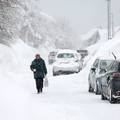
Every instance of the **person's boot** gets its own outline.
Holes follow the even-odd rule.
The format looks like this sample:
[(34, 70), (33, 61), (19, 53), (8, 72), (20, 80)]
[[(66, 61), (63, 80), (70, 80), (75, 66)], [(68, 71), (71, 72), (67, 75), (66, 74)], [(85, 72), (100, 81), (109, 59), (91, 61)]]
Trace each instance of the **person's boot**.
[(40, 90), (38, 88), (37, 91), (38, 95), (40, 92)]
[(41, 87), (40, 90), (41, 94), (43, 91), (43, 89)]

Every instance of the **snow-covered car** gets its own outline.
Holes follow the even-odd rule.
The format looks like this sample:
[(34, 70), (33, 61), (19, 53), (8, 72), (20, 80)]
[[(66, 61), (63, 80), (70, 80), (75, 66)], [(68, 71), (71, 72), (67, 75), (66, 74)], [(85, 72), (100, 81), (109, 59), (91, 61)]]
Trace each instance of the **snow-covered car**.
[(82, 64), (80, 60), (81, 60), (81, 58), (79, 54), (74, 50), (62, 50), (58, 52), (55, 59), (55, 63), (53, 65), (53, 76), (55, 76), (61, 74), (74, 73), (78, 73), (82, 68)]
[(91, 92), (95, 92), (95, 94), (101, 94), (101, 80), (105, 69), (107, 69), (112, 62), (112, 60), (102, 59), (97, 58), (94, 62), (90, 70), (90, 71), (88, 79), (89, 88), (88, 91)]
[(57, 53), (57, 51), (53, 51), (49, 53), (48, 58), (48, 62), (49, 64), (53, 64), (55, 61), (55, 57)]
[(102, 78), (102, 82), (101, 86), (102, 90), (101, 95), (101, 99), (104, 100), (108, 99), (110, 103), (115, 103), (119, 101), (120, 101), (120, 61), (114, 60), (110, 66), (107, 70), (103, 70), (105, 71)]

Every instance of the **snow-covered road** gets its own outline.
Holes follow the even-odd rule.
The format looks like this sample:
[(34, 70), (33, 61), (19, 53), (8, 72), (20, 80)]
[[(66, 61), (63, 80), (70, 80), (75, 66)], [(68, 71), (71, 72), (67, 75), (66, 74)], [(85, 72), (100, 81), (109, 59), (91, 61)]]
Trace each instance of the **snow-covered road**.
[(119, 120), (120, 109), (120, 105), (118, 104), (111, 104), (107, 101), (101, 101), (100, 96), (97, 96), (93, 94), (88, 93), (87, 90), (87, 81), (83, 78), (87, 78), (86, 77), (83, 71), (83, 74), (64, 75), (55, 77), (49, 76), (49, 87), (44, 89), (44, 92), (41, 94), (36, 94), (35, 83), (32, 74), (22, 74), (17, 75), (17, 79), (10, 74), (11, 75), (5, 77), (10, 79), (4, 79), (4, 83), (2, 80), (2, 84), (0, 84), (1, 91), (0, 92), (1, 96), (0, 103), (0, 111), (2, 111), (0, 115), (0, 119), (5, 120)]
[(100, 96), (97, 96), (93, 94), (88, 93), (87, 76), (87, 75), (84, 70), (78, 74), (67, 75), (63, 75), (55, 77), (49, 75), (49, 87), (44, 89), (44, 92), (41, 94), (36, 94), (35, 83), (33, 76), (30, 70), (27, 71), (29, 72), (26, 72), (22, 71), (22, 73), (19, 71), (13, 74), (12, 72), (6, 75), (1, 75), (0, 83), (0, 92), (1, 96), (0, 103), (0, 111), (2, 111), (0, 115), (0, 120), (119, 120), (120, 108), (120, 104), (111, 104), (107, 101), (101, 101)]
[(35, 93), (34, 88), (32, 93), (29, 93), (28, 99), (27, 103), (25, 107), (27, 113), (26, 115), (26, 119), (29, 120), (75, 120), (115, 120), (113, 119), (119, 120), (120, 109), (120, 105), (118, 104), (111, 105), (108, 101), (101, 101), (100, 96), (97, 96), (93, 94), (88, 93), (87, 90), (87, 82), (83, 80), (85, 79), (80, 77), (81, 74), (73, 74), (75, 75), (70, 75), (54, 77), (49, 77), (50, 84), (49, 88), (44, 89), (44, 93), (39, 95)]

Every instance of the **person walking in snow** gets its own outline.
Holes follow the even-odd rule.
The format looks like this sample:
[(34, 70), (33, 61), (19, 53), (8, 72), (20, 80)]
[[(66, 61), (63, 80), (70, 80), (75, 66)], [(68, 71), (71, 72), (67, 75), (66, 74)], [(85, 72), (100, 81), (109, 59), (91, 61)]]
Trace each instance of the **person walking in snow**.
[(31, 66), (30, 64), (30, 67), (34, 74), (34, 78), (36, 82), (37, 93), (42, 93), (43, 89), (43, 80), (47, 73), (47, 70), (45, 62), (40, 56), (40, 54), (36, 54), (35, 57), (34, 61), (33, 59)]

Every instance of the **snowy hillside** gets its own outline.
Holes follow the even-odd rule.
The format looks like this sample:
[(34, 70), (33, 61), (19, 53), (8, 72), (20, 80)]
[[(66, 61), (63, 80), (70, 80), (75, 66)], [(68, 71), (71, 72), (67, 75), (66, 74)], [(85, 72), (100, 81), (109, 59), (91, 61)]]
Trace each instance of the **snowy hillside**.
[(106, 41), (107, 39), (107, 30), (98, 28), (94, 29), (93, 29), (87, 33), (80, 36), (81, 42), (81, 47), (85, 48), (89, 46), (93, 45), (97, 43)]
[[(97, 43), (101, 43), (101, 44), (108, 40), (108, 36), (107, 29), (100, 28), (96, 28), (91, 30), (87, 33), (82, 35), (80, 35), (81, 48), (86, 48), (86, 47), (88, 48), (91, 47), (89, 48), (94, 47), (92, 46), (99, 44)], [(116, 33), (120, 31), (120, 27), (118, 26), (119, 27), (115, 27), (114, 30), (114, 35), (116, 35)]]
[[(35, 85), (32, 73), (29, 68), (30, 63), (33, 58), (35, 53), (39, 51), (27, 45), (21, 40), (15, 44), (11, 45), (11, 47), (6, 46), (1, 44), (0, 47), (1, 54), (0, 55), (0, 91), (1, 95), (0, 100), (0, 113), (1, 111), (0, 119), (5, 120), (33, 120), (33, 119), (37, 120), (41, 119), (46, 120), (52, 119), (53, 120), (67, 120), (65, 119), (74, 120), (81, 120), (79, 119), (88, 120), (104, 120), (108, 119), (110, 120), (117, 119), (116, 113), (117, 111), (118, 115), (120, 110), (119, 105), (110, 105), (107, 101), (105, 102), (101, 101), (99, 96), (96, 96), (87, 92), (88, 88), (87, 84), (88, 75), (90, 67), (96, 57), (104, 57), (104, 56), (109, 57), (111, 52), (115, 52), (115, 54), (120, 56), (119, 54), (120, 50), (120, 31), (114, 39), (106, 42), (99, 49), (95, 56), (93, 55), (87, 64), (87, 65), (79, 74), (60, 76), (55, 77), (49, 76), (49, 88), (45, 89), (43, 94), (37, 95), (35, 89)], [(43, 58), (44, 56), (43, 51), (41, 51)], [(104, 115), (104, 109), (107, 112)], [(101, 52), (102, 54), (103, 56), (101, 56)], [(107, 117), (104, 116), (107, 115)]]
[[(92, 30), (88, 33), (84, 35), (81, 36), (82, 41), (81, 44), (81, 45), (85, 46), (83, 48), (86, 46), (87, 51), (88, 49), (89, 55), (86, 59), (87, 62), (90, 58), (91, 60), (91, 57), (95, 56), (98, 51), (100, 50), (101, 46), (105, 46), (103, 45), (107, 43), (107, 40), (109, 42), (107, 38), (107, 30), (105, 29), (94, 29)], [(120, 27), (118, 26), (119, 27), (115, 27), (114, 30), (114, 38), (115, 40), (117, 35), (118, 36), (119, 35)], [(98, 36), (100, 37), (95, 37), (96, 35), (97, 32), (97, 36)]]
[(53, 18), (54, 17), (48, 15), (41, 10), (39, 5), (40, 3), (40, 1), (26, 0), (3, 0), (5, 1), (0, 1), (0, 39), (1, 37), (0, 43), (4, 44), (9, 46), (10, 44), (15, 43), (18, 38), (22, 40), (27, 43), (27, 44), (36, 48), (41, 47), (49, 48), (49, 49), (54, 47), (55, 48), (56, 46), (60, 48), (62, 46), (63, 48), (63, 42), (70, 41), (71, 38), (71, 42), (67, 42), (67, 44), (64, 44), (64, 47), (67, 48), (72, 46), (72, 41), (73, 37), (71, 30), (66, 31), (63, 29), (67, 27), (68, 26), (64, 26), (64, 22), (59, 22)]
[(113, 39), (103, 43), (105, 44), (101, 46), (96, 55), (98, 57), (104, 57), (113, 58), (112, 52), (116, 55), (119, 60), (120, 58), (120, 53), (119, 55), (120, 51), (120, 46), (119, 48), (120, 44), (120, 32), (118, 32)]

